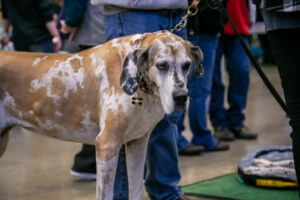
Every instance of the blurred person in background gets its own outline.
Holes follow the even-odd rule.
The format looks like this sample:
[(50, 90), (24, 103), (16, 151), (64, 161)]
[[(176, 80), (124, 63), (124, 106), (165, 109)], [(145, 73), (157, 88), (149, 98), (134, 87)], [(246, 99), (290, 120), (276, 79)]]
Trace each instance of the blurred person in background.
[[(53, 17), (55, 13), (54, 4), (53, 0), (25, 0), (21, 1), (15, 0), (1, 0), (1, 4), (3, 16), (2, 23), (3, 28), (3, 32), (1, 40), (2, 45), (7, 45), (11, 39), (13, 41), (15, 50), (19, 51), (42, 52), (52, 53), (60, 51), (61, 46), (61, 41), (58, 30), (56, 28), (56, 23)], [(9, 37), (9, 25), (13, 26), (12, 38)]]
[[(190, 144), (181, 134), (178, 143), (179, 155), (196, 155), (200, 153), (197, 147), (199, 146), (203, 146), (205, 151), (220, 151), (229, 149), (229, 145), (217, 140), (207, 126), (207, 119), (209, 104), (209, 100), (212, 84), (212, 76), (215, 63), (216, 53), (218, 46), (221, 33), (223, 31), (224, 21), (224, 10), (227, 1), (221, 2), (213, 6), (213, 9), (207, 5), (208, 1), (201, 1), (198, 7), (198, 11), (197, 15), (189, 18), (187, 27), (188, 35), (188, 40), (201, 48), (204, 57), (203, 61), (204, 73), (203, 77), (199, 78), (195, 77), (195, 75), (191, 73), (189, 76), (188, 85), (190, 103), (188, 113), (190, 126), (193, 136)], [(181, 133), (184, 129), (183, 123), (184, 119), (184, 115), (183, 114), (178, 124), (178, 132)]]
[[(278, 69), (281, 80), (285, 98), (287, 105), (287, 113), (289, 117), (292, 130), (291, 136), (292, 140), (294, 160), (297, 179), (300, 184), (300, 42), (299, 38), (300, 34), (300, 0), (294, 0), (289, 1), (279, 0), (253, 0), (259, 8), (262, 13), (273, 56), (278, 67)], [(298, 183), (298, 190), (300, 191), (300, 188)]]
[[(224, 32), (221, 37), (216, 55), (215, 65), (213, 75), (213, 82), (212, 86), (210, 107), (209, 111), (210, 117), (214, 130), (215, 137), (220, 140), (227, 141), (232, 141), (237, 138), (242, 139), (256, 139), (257, 134), (250, 132), (244, 124), (245, 116), (243, 111), (246, 107), (247, 97), (249, 87), (250, 61), (239, 40), (229, 22), (224, 25)], [(249, 41), (248, 41), (250, 21), (248, 7), (248, 0), (229, 0), (227, 4), (227, 13), (241, 35), (244, 42), (249, 45)], [(224, 105), (225, 87), (222, 82), (221, 69), (221, 63), (223, 55), (225, 55), (226, 61), (226, 67), (229, 77), (229, 83), (227, 97), (229, 107), (227, 110)]]

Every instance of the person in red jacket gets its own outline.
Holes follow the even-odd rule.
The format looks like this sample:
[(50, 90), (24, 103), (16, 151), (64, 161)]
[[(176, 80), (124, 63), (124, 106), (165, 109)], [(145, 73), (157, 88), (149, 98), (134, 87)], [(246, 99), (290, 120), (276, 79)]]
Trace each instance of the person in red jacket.
[[(209, 112), (211, 121), (215, 131), (215, 137), (220, 140), (228, 141), (232, 141), (236, 138), (245, 139), (256, 139), (257, 135), (248, 131), (244, 124), (245, 116), (243, 112), (246, 106), (247, 96), (249, 85), (250, 62), (238, 38), (234, 35), (234, 31), (230, 24), (226, 23), (224, 27), (224, 32), (221, 37), (218, 49), (216, 55), (216, 60), (213, 75), (213, 81), (212, 86), (210, 108)], [(243, 40), (248, 44), (249, 28), (250, 22), (248, 8), (248, 2), (245, 0), (229, 0), (227, 4), (227, 10), (228, 16), (233, 22), (239, 32), (242, 36)], [(229, 75), (229, 85), (227, 99), (229, 106), (228, 110), (224, 106), (224, 98), (225, 88), (221, 79), (221, 61), (224, 54), (227, 62), (226, 69)]]

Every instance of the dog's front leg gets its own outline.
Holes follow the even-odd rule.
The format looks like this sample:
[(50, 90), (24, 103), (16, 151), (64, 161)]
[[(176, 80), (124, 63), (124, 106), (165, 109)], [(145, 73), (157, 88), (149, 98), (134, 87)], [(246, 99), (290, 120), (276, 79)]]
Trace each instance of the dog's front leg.
[(113, 192), (115, 176), (117, 168), (119, 152), (121, 148), (122, 144), (120, 138), (117, 138), (107, 132), (104, 131), (98, 135), (96, 138), (95, 144), (96, 148), (96, 155), (97, 171), (96, 200), (113, 200)]
[(149, 138), (150, 132), (141, 138), (131, 141), (126, 144), (126, 155), (127, 171), (128, 175), (129, 195), (129, 200), (140, 200), (142, 199), (143, 187), (143, 180), (145, 161), (146, 154), (147, 150), (147, 146)]

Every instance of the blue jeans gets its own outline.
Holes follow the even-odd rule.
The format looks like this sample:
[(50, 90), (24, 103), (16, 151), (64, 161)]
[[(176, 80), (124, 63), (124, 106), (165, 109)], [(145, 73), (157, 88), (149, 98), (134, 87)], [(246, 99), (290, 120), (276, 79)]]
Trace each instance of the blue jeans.
[[(217, 52), (215, 66), (213, 74), (213, 82), (211, 94), (210, 113), (210, 117), (213, 127), (221, 127), (238, 128), (243, 126), (243, 122), (245, 118), (243, 111), (246, 107), (247, 95), (249, 86), (249, 82), (250, 62), (241, 44), (238, 39), (234, 36), (225, 36), (221, 38)], [(227, 61), (227, 71), (229, 74), (229, 81), (228, 96), (227, 100), (229, 105), (229, 109), (225, 109), (224, 104), (224, 94), (225, 88), (222, 82), (221, 77), (221, 59), (224, 54)], [(243, 35), (243, 39), (249, 46), (247, 37)]]
[[(202, 34), (198, 35), (188, 36), (188, 40), (194, 44), (200, 47), (203, 52), (204, 59), (203, 60), (204, 74), (202, 78), (197, 78), (192, 72), (189, 76), (188, 85), (190, 104), (188, 113), (189, 117), (190, 126), (193, 136), (192, 143), (198, 145), (204, 145), (205, 150), (209, 150), (214, 147), (217, 141), (211, 133), (211, 132), (207, 127), (207, 117), (209, 105), (209, 98), (211, 90), (212, 84), (212, 75), (215, 62), (216, 51), (218, 46), (219, 41), (219, 37), (214, 36), (207, 34)], [(181, 133), (183, 125), (184, 115), (183, 115), (178, 125), (179, 133)], [(180, 147), (184, 146), (180, 144), (182, 144), (185, 139), (186, 138), (181, 138), (182, 142), (179, 142)]]
[[(177, 185), (180, 179), (180, 175), (178, 167), (178, 155), (177, 142), (178, 134), (176, 125), (181, 115), (182, 111), (178, 111), (171, 115), (165, 115), (163, 119), (157, 124), (150, 137), (148, 145), (146, 161), (146, 172), (145, 183), (146, 189), (151, 199), (156, 200), (173, 200), (179, 198), (182, 194), (181, 187)], [(123, 36), (140, 33), (151, 32), (162, 30), (169, 29), (176, 25), (180, 20), (185, 11), (181, 10), (166, 10), (154, 11), (130, 10), (113, 15), (106, 16), (106, 32), (107, 40)], [(128, 199), (128, 186), (126, 170), (126, 161), (123, 147), (120, 153), (117, 172), (115, 180), (114, 193), (114, 199)], [(186, 29), (176, 33), (176, 34), (186, 39)]]

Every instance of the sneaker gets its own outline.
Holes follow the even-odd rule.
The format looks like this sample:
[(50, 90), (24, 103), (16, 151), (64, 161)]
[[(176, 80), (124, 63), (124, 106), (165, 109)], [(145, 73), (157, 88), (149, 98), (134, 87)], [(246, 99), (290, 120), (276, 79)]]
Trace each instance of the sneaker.
[(216, 127), (214, 130), (214, 135), (218, 140), (225, 141), (233, 141), (235, 138), (233, 133), (229, 128), (225, 127)]
[(223, 142), (219, 141), (218, 141), (215, 146), (211, 149), (207, 150), (207, 152), (218, 151), (222, 151), (229, 150), (229, 145)]
[(96, 164), (95, 151), (95, 147), (91, 145), (88, 145), (84, 144), (81, 151), (77, 153), (75, 157), (74, 158), (74, 163), (70, 172), (71, 175), (73, 176), (81, 179), (94, 180), (96, 179)]
[(72, 170), (70, 172), (71, 175), (77, 178), (89, 180), (96, 180), (96, 173), (89, 173), (83, 172), (79, 172)]
[(203, 153), (204, 148), (202, 146), (198, 145), (189, 144), (188, 146), (178, 152), (180, 156), (181, 155), (186, 156), (197, 155), (201, 154), (202, 151)]
[(233, 133), (235, 137), (236, 138), (240, 139), (244, 139), (253, 140), (257, 138), (257, 135), (258, 134), (254, 133), (249, 132), (248, 128), (247, 127), (243, 125), (242, 127), (238, 128), (231, 128), (231, 130)]

